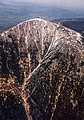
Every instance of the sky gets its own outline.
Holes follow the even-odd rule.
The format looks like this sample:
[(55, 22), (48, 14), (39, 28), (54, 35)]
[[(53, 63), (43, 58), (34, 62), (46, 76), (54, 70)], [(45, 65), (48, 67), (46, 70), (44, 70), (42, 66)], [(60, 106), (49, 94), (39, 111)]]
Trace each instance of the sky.
[(1, 1), (5, 1), (14, 2), (12, 1), (18, 2), (16, 1), (21, 2), (30, 2), (44, 4), (48, 4), (56, 6), (66, 7), (73, 8), (79, 8), (83, 9), (84, 7), (84, 0), (0, 0)]

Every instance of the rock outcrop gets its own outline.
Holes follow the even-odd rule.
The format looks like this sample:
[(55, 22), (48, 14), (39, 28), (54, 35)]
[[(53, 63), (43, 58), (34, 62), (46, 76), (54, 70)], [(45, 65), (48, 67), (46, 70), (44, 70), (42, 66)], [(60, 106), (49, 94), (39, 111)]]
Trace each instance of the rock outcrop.
[(84, 46), (82, 42), (82, 36), (78, 33), (61, 25), (62, 24), (56, 24), (39, 18), (35, 18), (21, 23), (7, 31), (4, 31), (0, 36), (0, 120), (56, 120), (84, 120), (84, 90), (83, 86), (84, 74)]

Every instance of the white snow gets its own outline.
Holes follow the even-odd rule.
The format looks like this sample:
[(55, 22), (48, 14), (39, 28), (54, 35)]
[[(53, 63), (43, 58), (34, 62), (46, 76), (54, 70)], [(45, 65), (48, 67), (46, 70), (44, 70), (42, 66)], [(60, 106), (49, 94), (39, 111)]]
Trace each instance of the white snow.
[[(65, 27), (64, 27), (58, 23), (59, 24), (55, 24), (51, 22), (45, 20), (41, 18), (35, 18), (33, 19), (27, 20), (23, 22), (22, 22), (15, 26), (9, 29), (10, 31), (11, 29), (13, 33), (13, 29), (15, 32), (15, 28), (17, 32), (16, 33), (14, 32), (17, 36), (18, 39), (22, 36), (20, 35), (24, 33), (25, 41), (28, 46), (28, 42), (29, 38), (31, 41), (31, 36), (28, 36), (31, 34), (29, 33), (34, 34), (35, 34), (38, 36), (36, 39), (38, 39), (38, 37), (39, 37), (40, 42), (41, 44), (42, 54), (43, 54), (45, 46), (44, 44), (46, 41), (51, 43), (48, 50), (49, 51), (54, 48), (56, 48), (58, 44), (62, 45), (63, 43), (70, 44), (74, 47), (77, 46), (72, 44), (77, 44), (78, 41), (81, 42), (81, 37), (80, 33), (78, 33), (72, 30)], [(0, 35), (3, 36), (7, 37), (6, 36), (5, 34), (8, 34), (9, 31), (8, 30), (4, 32)], [(20, 24), (21, 26), (22, 24), (23, 28), (21, 27), (23, 29), (20, 29)], [(33, 23), (35, 24), (30, 24), (31, 21), (35, 22)], [(79, 46), (77, 49), (80, 51), (80, 50)], [(37, 34), (37, 32), (35, 31), (38, 31), (38, 35)], [(52, 39), (51, 36), (52, 36), (53, 36)], [(51, 38), (51, 41), (49, 39)], [(46, 26), (46, 30), (45, 28)]]
[(0, 35), (3, 36), (4, 36), (4, 32)]
[(28, 44), (27, 37), (28, 36), (25, 36), (25, 40), (26, 44)]

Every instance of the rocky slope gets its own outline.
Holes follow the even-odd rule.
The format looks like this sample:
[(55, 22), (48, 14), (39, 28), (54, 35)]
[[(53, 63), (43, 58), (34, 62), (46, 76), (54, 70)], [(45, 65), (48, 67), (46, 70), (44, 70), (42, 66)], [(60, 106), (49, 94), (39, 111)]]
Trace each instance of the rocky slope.
[(82, 40), (82, 36), (78, 33), (65, 27), (60, 24), (56, 24), (39, 18), (35, 18), (21, 23), (7, 31), (4, 31), (0, 36), (0, 109), (1, 107), (0, 114), (0, 120), (20, 120), (18, 119), (25, 120), (84, 120), (84, 91), (83, 87), (84, 73), (84, 46)]

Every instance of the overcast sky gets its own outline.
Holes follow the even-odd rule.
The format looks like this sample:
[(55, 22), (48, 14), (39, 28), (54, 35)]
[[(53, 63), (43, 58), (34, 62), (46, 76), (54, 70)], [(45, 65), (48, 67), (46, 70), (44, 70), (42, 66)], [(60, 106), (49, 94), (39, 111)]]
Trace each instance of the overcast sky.
[[(6, 0), (8, 1), (12, 1), (10, 2), (14, 1), (18, 2), (16, 1), (21, 2), (23, 1), (24, 2), (31, 2), (35, 3), (48, 4), (52, 4), (57, 6), (70, 7), (80, 8), (84, 8), (84, 0)], [(5, 0), (0, 0), (1, 1), (7, 1)]]

